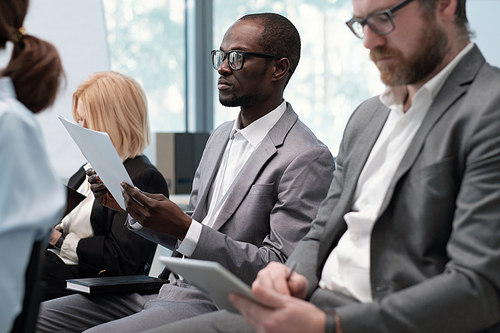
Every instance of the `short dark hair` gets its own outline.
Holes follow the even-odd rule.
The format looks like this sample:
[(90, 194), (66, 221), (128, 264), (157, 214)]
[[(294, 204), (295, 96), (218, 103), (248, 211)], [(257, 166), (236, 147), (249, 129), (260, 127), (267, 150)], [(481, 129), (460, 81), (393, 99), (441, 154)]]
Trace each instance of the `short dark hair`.
[(288, 58), (290, 62), (290, 67), (293, 74), (299, 62), (301, 49), (301, 43), (300, 36), (295, 26), (285, 17), (279, 14), (273, 13), (256, 13), (243, 16), (240, 20), (258, 20), (264, 28), (260, 39), (259, 44), (262, 48), (263, 52), (279, 55)]
[[(455, 11), (455, 23), (461, 32), (462, 37), (469, 38), (472, 34), (469, 28), (468, 20), (466, 14), (466, 0), (457, 0), (457, 7)], [(433, 16), (439, 0), (418, 0), (420, 4), (427, 14)]]

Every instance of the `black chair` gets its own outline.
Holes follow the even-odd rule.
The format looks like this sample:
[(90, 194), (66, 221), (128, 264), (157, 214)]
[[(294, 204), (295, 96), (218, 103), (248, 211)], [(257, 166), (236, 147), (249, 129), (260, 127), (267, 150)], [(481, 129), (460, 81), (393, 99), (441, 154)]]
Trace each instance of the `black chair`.
[(35, 242), (33, 246), (29, 264), (28, 265), (25, 276), (25, 292), (22, 311), (15, 320), (11, 333), (30, 333), (34, 332), (40, 304), (43, 298), (44, 294), (45, 285), (41, 278), (41, 272), (43, 268), (43, 260), (45, 251), (46, 251), (52, 230), (49, 231), (42, 239)]

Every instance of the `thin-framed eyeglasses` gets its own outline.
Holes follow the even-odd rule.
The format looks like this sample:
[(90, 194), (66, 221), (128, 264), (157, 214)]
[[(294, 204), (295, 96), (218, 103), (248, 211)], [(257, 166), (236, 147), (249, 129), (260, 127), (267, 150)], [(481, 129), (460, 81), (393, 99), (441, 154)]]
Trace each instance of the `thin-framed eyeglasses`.
[(213, 68), (216, 70), (218, 70), (226, 58), (228, 59), (228, 64), (231, 69), (236, 71), (242, 69), (244, 62), (245, 57), (250, 56), (268, 59), (279, 59), (284, 57), (278, 55), (258, 52), (248, 52), (237, 50), (227, 52), (219, 50), (212, 50), (211, 52)]
[(367, 25), (375, 33), (379, 35), (385, 35), (391, 33), (395, 28), (395, 24), (393, 18), (393, 14), (398, 10), (415, 0), (405, 0), (388, 9), (374, 13), (370, 15), (364, 19), (356, 18), (352, 18), (348, 21), (346, 23), (350, 30), (354, 33), (357, 38), (364, 39), (364, 26)]

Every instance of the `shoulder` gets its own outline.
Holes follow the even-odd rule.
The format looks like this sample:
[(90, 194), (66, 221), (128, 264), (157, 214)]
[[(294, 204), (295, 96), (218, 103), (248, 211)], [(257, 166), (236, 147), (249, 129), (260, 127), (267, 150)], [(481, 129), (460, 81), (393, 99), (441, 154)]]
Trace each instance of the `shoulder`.
[(0, 118), (3, 125), (8, 126), (21, 126), (38, 130), (39, 126), (37, 121), (33, 113), (27, 109), (24, 105), (20, 103), (17, 99), (8, 97), (0, 97)]
[(208, 151), (212, 151), (213, 150), (217, 151), (228, 139), (229, 141), (229, 135), (234, 124), (234, 120), (232, 121), (228, 121), (223, 123), (216, 128), (214, 130), (207, 140), (205, 145), (204, 154)]
[(160, 192), (168, 196), (168, 187), (165, 179), (161, 172), (153, 165), (145, 155), (140, 155), (131, 159), (125, 160), (124, 165), (132, 180), (135, 186), (139, 187), (142, 190), (149, 192), (157, 193)]
[(38, 122), (33, 113), (29, 110), (15, 98), (5, 97), (0, 97), (0, 138), (4, 143), (15, 144), (18, 148), (24, 145), (31, 150), (36, 150), (40, 149), (40, 146), (44, 146), (42, 133)]
[(333, 157), (328, 147), (320, 140), (316, 136), (310, 128), (305, 124), (301, 120), (297, 119), (285, 136), (282, 144), (275, 146), (278, 152), (278, 156), (285, 157), (292, 160), (307, 160), (310, 162), (326, 159), (333, 165)]
[(285, 112), (277, 122), (271, 129), (268, 134), (268, 136), (278, 148), (281, 146), (291, 148), (302, 149), (306, 149), (309, 147), (322, 147), (326, 148), (326, 146), (320, 141), (309, 127), (299, 119), (291, 104), (287, 103), (287, 108)]
[(139, 174), (150, 173), (160, 173), (157, 169), (150, 161), (145, 155), (139, 155), (135, 157), (128, 159), (124, 162), (124, 166), (132, 178)]
[(235, 120), (231, 120), (233, 121), (227, 121), (216, 127), (210, 136), (207, 142), (207, 143), (215, 139), (217, 139), (223, 137), (225, 138), (228, 137), (230, 132), (233, 127)]
[(292, 143), (299, 146), (303, 148), (309, 147), (313, 147), (326, 148), (326, 145), (320, 140), (316, 136), (312, 130), (304, 123), (299, 119), (297, 120), (290, 129), (285, 138), (284, 143)]

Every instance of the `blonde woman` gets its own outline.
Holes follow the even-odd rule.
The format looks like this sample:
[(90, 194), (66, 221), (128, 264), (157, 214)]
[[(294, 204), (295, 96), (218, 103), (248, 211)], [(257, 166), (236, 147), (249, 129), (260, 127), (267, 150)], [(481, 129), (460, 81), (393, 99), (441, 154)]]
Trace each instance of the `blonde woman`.
[[(44, 271), (44, 277), (47, 282), (46, 300), (71, 293), (65, 289), (67, 279), (84, 277), (147, 274), (157, 245), (128, 230), (124, 223), (128, 214), (124, 211), (116, 211), (105, 207), (95, 201), (84, 171), (91, 166), (87, 163), (70, 178), (68, 185), (87, 197), (66, 216), (56, 228), (50, 241), (51, 246), (46, 253), (46, 265)], [(149, 143), (149, 131), (146, 96), (138, 83), (130, 77), (116, 72), (108, 71), (93, 74), (79, 86), (73, 96), (73, 118), (85, 128), (108, 133), (134, 184), (145, 191), (152, 193), (160, 192), (168, 196), (168, 189), (165, 179), (142, 153)]]

